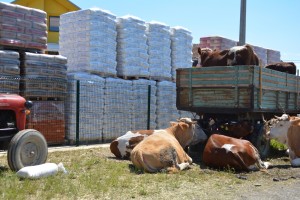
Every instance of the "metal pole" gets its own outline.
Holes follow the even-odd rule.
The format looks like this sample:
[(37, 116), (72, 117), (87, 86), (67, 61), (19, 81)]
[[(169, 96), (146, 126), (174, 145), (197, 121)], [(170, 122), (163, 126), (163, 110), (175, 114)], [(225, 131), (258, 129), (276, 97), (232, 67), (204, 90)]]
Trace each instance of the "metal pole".
[(151, 105), (151, 85), (148, 85), (148, 103), (147, 118), (147, 130), (150, 130), (150, 119)]
[(240, 28), (239, 37), (239, 41), (238, 45), (244, 45), (246, 42), (246, 38), (245, 40), (246, 36), (246, 0), (241, 0), (240, 15)]
[(79, 146), (79, 126), (80, 110), (80, 82), (78, 79), (76, 82), (76, 92), (77, 90), (76, 95), (76, 146)]

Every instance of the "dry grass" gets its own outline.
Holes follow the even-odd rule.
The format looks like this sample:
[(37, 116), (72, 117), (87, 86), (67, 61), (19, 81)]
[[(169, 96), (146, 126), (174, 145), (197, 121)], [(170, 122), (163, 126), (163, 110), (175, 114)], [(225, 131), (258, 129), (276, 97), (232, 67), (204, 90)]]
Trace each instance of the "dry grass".
[[(287, 157), (274, 158), (269, 160), (276, 166), (265, 172), (260, 171), (248, 173), (236, 172), (229, 170), (217, 170), (209, 169), (198, 162), (189, 170), (174, 174), (159, 173), (155, 174), (142, 173), (134, 168), (129, 161), (115, 159), (108, 148), (93, 148), (68, 151), (50, 152), (47, 161), (57, 163), (62, 162), (69, 172), (67, 175), (60, 173), (57, 175), (37, 180), (22, 180), (17, 177), (15, 173), (9, 170), (7, 164), (6, 157), (0, 157), (1, 168), (0, 169), (0, 199), (173, 199), (250, 199), (252, 198), (267, 199), (273, 195), (274, 199), (282, 194), (282, 188), (293, 186), (299, 182), (300, 178), (300, 169), (290, 167)], [(269, 194), (270, 188), (278, 188), (279, 193), (274, 193)], [(264, 198), (261, 194), (265, 194), (268, 198)]]

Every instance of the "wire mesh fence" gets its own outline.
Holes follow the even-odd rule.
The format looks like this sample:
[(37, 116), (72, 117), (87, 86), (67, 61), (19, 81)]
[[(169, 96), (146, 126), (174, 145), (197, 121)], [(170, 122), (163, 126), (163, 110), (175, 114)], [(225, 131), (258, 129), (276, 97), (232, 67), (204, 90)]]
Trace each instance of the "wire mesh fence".
[[(124, 134), (130, 130), (153, 129), (159, 129), (168, 127), (170, 121), (173, 121), (182, 116), (193, 117), (191, 113), (178, 111), (176, 107), (176, 83), (169, 81), (157, 81), (145, 79), (128, 80), (114, 77), (101, 77), (97, 75), (87, 74), (68, 74), (68, 78), (62, 80), (52, 79), (9, 77), (4, 77), (0, 78), (0, 93), (16, 93), (33, 102), (30, 115), (27, 116), (26, 128), (36, 129), (44, 135), (49, 145), (58, 145), (91, 144), (108, 142)], [(0, 112), (4, 109), (0, 107)]]

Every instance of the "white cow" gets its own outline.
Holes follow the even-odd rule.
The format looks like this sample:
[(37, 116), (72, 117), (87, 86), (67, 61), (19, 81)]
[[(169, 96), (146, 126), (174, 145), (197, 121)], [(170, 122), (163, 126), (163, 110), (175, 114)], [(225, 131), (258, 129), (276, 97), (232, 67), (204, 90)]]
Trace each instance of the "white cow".
[(286, 114), (284, 114), (280, 117), (276, 117), (275, 121), (273, 118), (273, 121), (270, 126), (270, 130), (269, 135), (271, 139), (275, 139), (279, 142), (288, 146), (289, 151), (288, 151), (292, 167), (300, 167), (300, 117), (290, 116)]

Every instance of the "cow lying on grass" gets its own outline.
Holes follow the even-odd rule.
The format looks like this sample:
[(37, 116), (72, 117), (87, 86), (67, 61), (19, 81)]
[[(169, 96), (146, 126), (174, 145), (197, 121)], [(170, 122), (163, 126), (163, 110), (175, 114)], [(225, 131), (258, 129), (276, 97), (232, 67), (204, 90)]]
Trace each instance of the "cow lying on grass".
[(197, 123), (193, 121), (189, 118), (182, 118), (177, 122), (171, 122), (171, 126), (169, 128), (162, 130), (157, 130), (152, 134), (145, 138), (132, 150), (130, 158), (133, 164), (138, 168), (152, 173), (162, 171), (160, 170), (165, 170), (168, 172), (175, 172), (189, 168), (190, 164), (192, 163), (192, 159), (188, 156), (184, 150), (185, 147), (189, 145), (198, 143), (207, 139), (206, 135)]
[(286, 114), (284, 114), (280, 117), (276, 117), (272, 121), (270, 125), (270, 129), (269, 136), (271, 139), (275, 139), (279, 142), (283, 144), (287, 145), (291, 164), (294, 167), (300, 167), (300, 117), (290, 116)]
[(271, 163), (266, 162), (262, 162), (258, 150), (253, 146), (251, 142), (242, 139), (238, 139), (218, 134), (214, 134), (209, 137), (203, 153), (203, 161), (207, 166), (217, 168), (234, 168), (235, 170), (239, 170), (250, 171), (258, 169), (267, 169)]
[(118, 158), (123, 159), (128, 159), (130, 158), (130, 154), (133, 148), (146, 137), (158, 131), (154, 130), (139, 130), (137, 131), (129, 131), (124, 135), (119, 137), (113, 141), (111, 142), (110, 147), (111, 152)]

